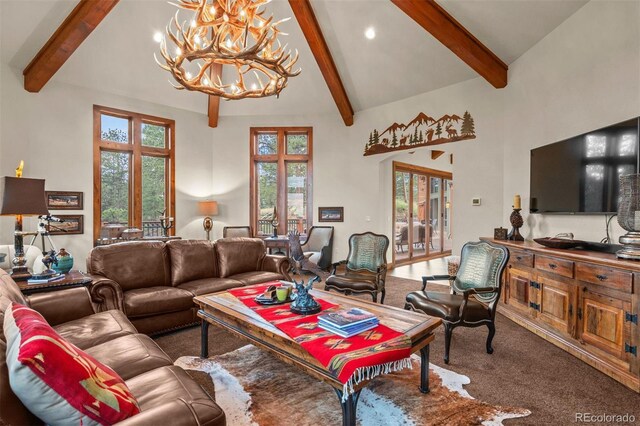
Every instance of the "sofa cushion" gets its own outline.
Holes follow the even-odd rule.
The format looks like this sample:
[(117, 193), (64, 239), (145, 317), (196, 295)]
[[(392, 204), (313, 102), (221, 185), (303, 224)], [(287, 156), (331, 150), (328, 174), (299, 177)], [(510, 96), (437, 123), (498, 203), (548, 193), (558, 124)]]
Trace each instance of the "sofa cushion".
[(177, 287), (191, 292), (195, 296), (212, 293), (243, 286), (244, 284), (238, 280), (227, 278), (209, 278), (205, 279), (201, 279), (187, 282)]
[(112, 424), (132, 416), (140, 412), (137, 402), (122, 379), (110, 368), (65, 340), (35, 311), (25, 306), (14, 303), (5, 313), (4, 326), (7, 339), (7, 362), (11, 388), (29, 410), (48, 424), (84, 424), (89, 425)]
[(185, 310), (190, 309), (193, 305), (193, 294), (186, 290), (173, 287), (161, 287), (149, 287), (134, 289), (124, 293), (124, 308), (128, 317), (132, 318)]
[(180, 367), (169, 366), (153, 370), (125, 381), (138, 401), (143, 412), (166, 404), (176, 400), (182, 400), (189, 404), (198, 419), (198, 424), (205, 425), (225, 425), (225, 414), (201, 387)]
[(94, 314), (90, 316), (58, 325), (54, 327), (56, 332), (76, 346), (82, 349), (98, 345), (122, 336), (133, 334), (137, 332), (123, 312), (115, 310), (111, 310)]
[(233, 275), (228, 278), (239, 281), (244, 285), (250, 285), (285, 279), (282, 275), (276, 273), (263, 271), (254, 271), (252, 272), (247, 272)]
[(87, 261), (88, 273), (104, 276), (118, 283), (123, 291), (145, 287), (162, 286), (171, 286), (170, 264), (165, 243), (154, 241), (134, 241), (101, 246), (97, 246), (90, 251)]
[(122, 379), (126, 380), (157, 368), (173, 364), (171, 358), (148, 336), (141, 334), (132, 334), (134, 335), (123, 336), (105, 343), (86, 349), (87, 353), (114, 370)]
[(169, 251), (171, 266), (171, 281), (173, 286), (177, 286), (185, 282), (207, 278), (211, 278), (216, 276), (216, 264), (214, 247), (212, 242), (205, 240), (172, 240), (167, 243), (167, 247)]
[(218, 263), (218, 269), (220, 277), (226, 278), (236, 274), (247, 272), (257, 271), (261, 269), (262, 260), (266, 253), (264, 242), (260, 239), (252, 238), (229, 238), (218, 240), (215, 245), (216, 252)]
[(29, 411), (11, 389), (9, 381), (9, 374), (6, 359), (6, 343), (0, 339), (0, 424), (5, 425), (42, 425), (43, 423)]

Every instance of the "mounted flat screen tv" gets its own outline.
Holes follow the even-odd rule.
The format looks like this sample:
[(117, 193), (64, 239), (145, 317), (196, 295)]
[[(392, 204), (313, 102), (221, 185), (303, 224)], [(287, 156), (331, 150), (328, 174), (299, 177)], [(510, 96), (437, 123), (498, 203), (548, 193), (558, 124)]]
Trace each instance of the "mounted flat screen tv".
[(530, 203), (530, 213), (575, 214), (609, 214), (617, 212), (619, 192), (619, 176), (638, 172), (639, 138), (639, 117), (555, 143), (531, 150)]

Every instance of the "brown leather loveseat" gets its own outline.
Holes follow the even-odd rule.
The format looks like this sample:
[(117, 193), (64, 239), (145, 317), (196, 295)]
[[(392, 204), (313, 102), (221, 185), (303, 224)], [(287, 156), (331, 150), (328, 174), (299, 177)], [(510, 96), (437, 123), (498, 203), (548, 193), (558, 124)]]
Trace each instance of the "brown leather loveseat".
[[(222, 426), (226, 424), (225, 414), (206, 392), (182, 369), (173, 365), (172, 360), (147, 335), (139, 334), (121, 311), (113, 310), (95, 313), (88, 291), (83, 287), (31, 295), (25, 298), (15, 283), (6, 272), (0, 269), (0, 325), (4, 319), (4, 313), (11, 302), (20, 303), (38, 311), (62, 337), (113, 369), (126, 383), (140, 405), (141, 413), (122, 421), (119, 425), (160, 425), (164, 424)], [(6, 359), (6, 345), (4, 333), (0, 333), (0, 424), (12, 425), (43, 425), (42, 421), (33, 415), (11, 390)]]
[(167, 243), (150, 241), (129, 242), (97, 247), (91, 250), (87, 259), (87, 271), (92, 277), (91, 294), (94, 301), (99, 304), (101, 310), (117, 309), (124, 312), (138, 330), (146, 334), (153, 334), (193, 324), (199, 321), (192, 297), (238, 287), (282, 279), (289, 280), (289, 262), (285, 257), (267, 255), (263, 240), (251, 238), (228, 238), (214, 242), (203, 240), (174, 240)]

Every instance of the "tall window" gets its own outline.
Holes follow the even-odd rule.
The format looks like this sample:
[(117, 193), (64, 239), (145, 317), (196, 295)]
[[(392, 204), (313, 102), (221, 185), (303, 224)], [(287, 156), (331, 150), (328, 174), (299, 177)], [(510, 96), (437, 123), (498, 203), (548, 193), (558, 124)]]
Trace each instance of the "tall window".
[(171, 120), (120, 110), (98, 106), (94, 106), (94, 240), (101, 238), (102, 230), (112, 225), (138, 228), (143, 230), (145, 236), (158, 236), (163, 234), (159, 219), (162, 216), (175, 217), (174, 162), (175, 132), (175, 122)]
[(296, 230), (304, 233), (312, 224), (312, 127), (288, 128), (251, 128), (250, 150), (251, 155), (251, 223), (257, 235), (266, 235), (273, 234), (272, 223), (274, 208), (277, 208), (278, 234), (283, 234)]

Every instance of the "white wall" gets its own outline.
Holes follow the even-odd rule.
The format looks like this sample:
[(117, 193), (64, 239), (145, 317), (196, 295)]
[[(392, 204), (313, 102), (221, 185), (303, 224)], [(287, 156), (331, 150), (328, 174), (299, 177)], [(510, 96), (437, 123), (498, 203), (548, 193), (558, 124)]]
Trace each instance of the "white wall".
[[(57, 248), (64, 247), (75, 256), (75, 268), (84, 269), (86, 256), (93, 245), (93, 104), (102, 105), (176, 120), (176, 233), (186, 238), (203, 238), (204, 234), (201, 223), (202, 218), (197, 215), (197, 200), (208, 196), (213, 192), (211, 162), (212, 151), (211, 130), (207, 125), (207, 117), (203, 115), (93, 90), (88, 90), (52, 81), (38, 94), (27, 93), (22, 86), (22, 76), (21, 71), (1, 63), (0, 70), (2, 124), (0, 131), (0, 176), (13, 176), (15, 168), (21, 159), (25, 161), (24, 177), (45, 178), (47, 190), (84, 191), (84, 211), (52, 211), (51, 214), (84, 214), (84, 235), (52, 236)], [(3, 218), (0, 222), (0, 241), (12, 242), (13, 218)], [(24, 230), (35, 230), (36, 220), (25, 220)]]
[[(640, 3), (636, 1), (591, 1), (578, 11), (510, 66), (508, 87), (504, 90), (504, 112), (502, 120), (504, 131), (504, 165), (503, 222), (508, 223), (508, 209), (516, 193), (523, 195), (523, 212), (528, 212), (529, 182), (529, 151), (533, 148), (551, 143), (640, 115)], [(605, 235), (605, 220), (603, 216), (537, 215), (525, 214), (525, 225), (521, 231), (527, 239), (554, 235), (561, 232), (574, 232), (575, 238), (590, 241), (600, 241)], [(623, 232), (614, 219), (612, 228), (615, 242)]]

